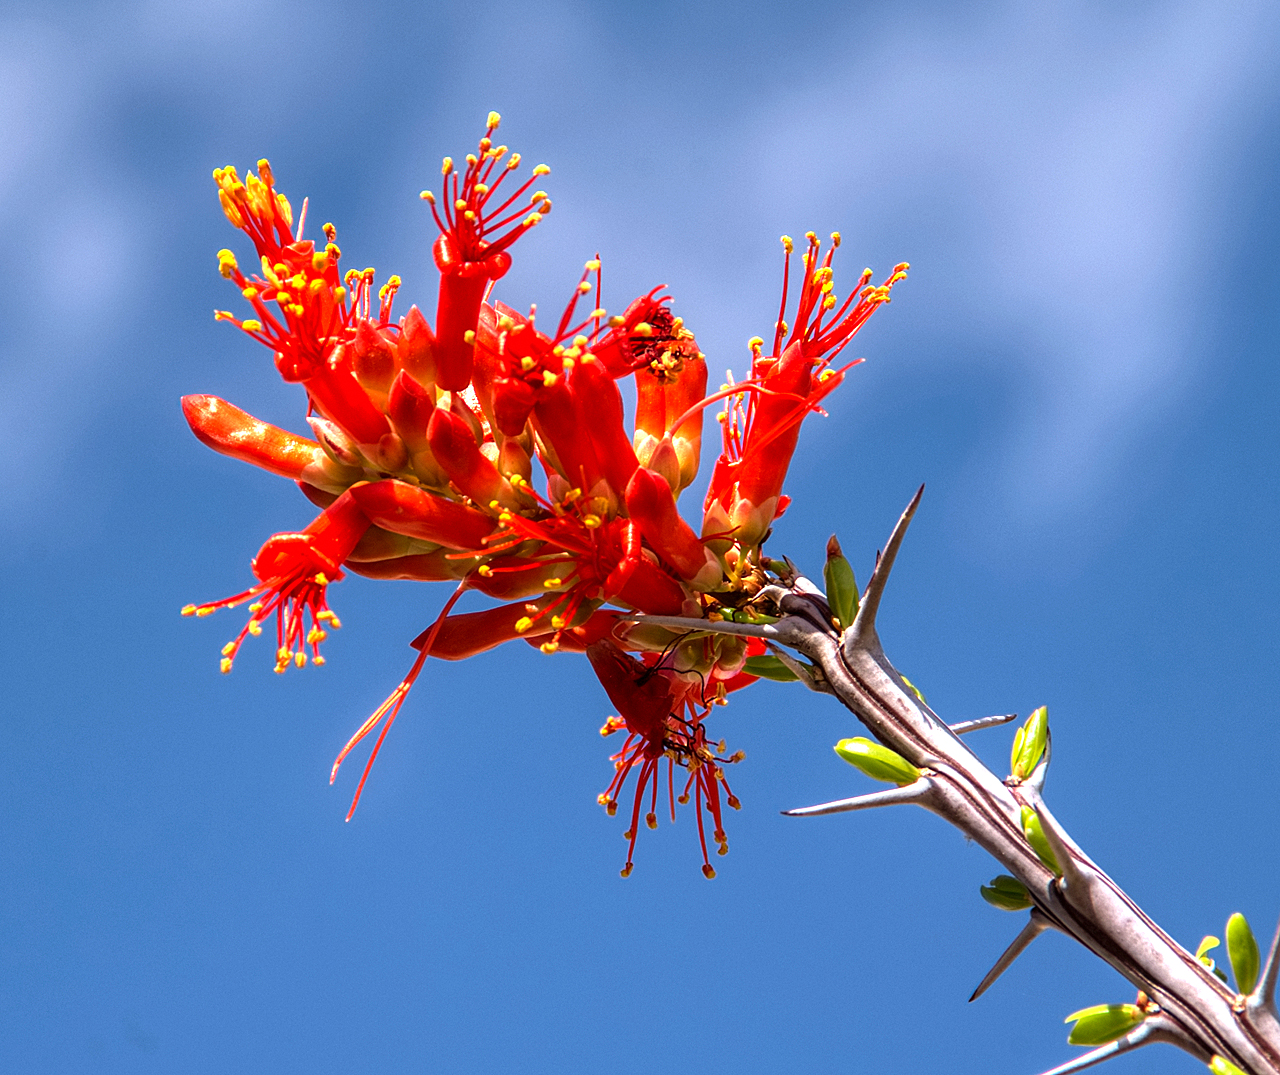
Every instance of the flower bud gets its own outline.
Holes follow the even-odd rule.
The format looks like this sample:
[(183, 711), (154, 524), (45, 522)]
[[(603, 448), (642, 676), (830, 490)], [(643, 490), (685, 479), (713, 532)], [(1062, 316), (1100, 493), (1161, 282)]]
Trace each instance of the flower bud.
[(859, 609), (859, 594), (853, 569), (843, 554), (836, 536), (832, 535), (827, 544), (827, 558), (824, 567), (824, 578), (828, 602), (840, 628), (845, 631), (852, 623)]
[(1144, 1012), (1134, 1004), (1103, 1004), (1080, 1010), (1069, 1015), (1063, 1022), (1075, 1022), (1068, 1039), (1068, 1044), (1093, 1046), (1102, 1045), (1122, 1037), (1146, 1018)]
[(1057, 876), (1062, 872), (1045, 834), (1039, 817), (1035, 810), (1024, 805), (1021, 810), (1021, 824), (1026, 839), (1043, 864)]
[(1011, 754), (1011, 774), (1014, 779), (1021, 781), (1030, 777), (1044, 754), (1048, 733), (1047, 707), (1041, 706), (1034, 711), (1016, 732)]
[(1235, 978), (1238, 992), (1244, 994), (1251, 993), (1257, 982), (1260, 969), (1260, 956), (1258, 944), (1248, 923), (1244, 916), (1237, 912), (1229, 918), (1226, 928), (1226, 944), (1228, 956)]
[(992, 879), (988, 885), (980, 886), (980, 893), (983, 899), (993, 906), (1006, 911), (1016, 911), (1025, 910), (1033, 905), (1025, 885), (1010, 875), (1001, 874)]
[(862, 737), (842, 739), (833, 748), (841, 758), (874, 779), (903, 786), (913, 783), (920, 778), (920, 770), (900, 755), (886, 747)]

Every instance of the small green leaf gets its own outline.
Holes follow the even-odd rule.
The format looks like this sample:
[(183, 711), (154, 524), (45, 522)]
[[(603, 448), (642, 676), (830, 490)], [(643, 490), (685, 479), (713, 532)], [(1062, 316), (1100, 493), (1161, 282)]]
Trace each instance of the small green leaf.
[(926, 699), (921, 690), (904, 675), (899, 672), (899, 676), (907, 686), (921, 702), (927, 705)]
[(1103, 1004), (1080, 1010), (1069, 1015), (1063, 1022), (1076, 1022), (1068, 1038), (1068, 1044), (1093, 1046), (1105, 1044), (1122, 1037), (1146, 1018), (1143, 1011), (1133, 1004)]
[(828, 603), (842, 630), (850, 626), (857, 614), (859, 606), (859, 595), (855, 575), (849, 562), (844, 556), (836, 536), (832, 535), (827, 544), (827, 558), (824, 567), (824, 579)]
[(1224, 1057), (1215, 1054), (1212, 1058), (1208, 1065), (1209, 1069), (1216, 1075), (1246, 1075), (1242, 1070)]
[(798, 680), (798, 676), (780, 660), (776, 657), (771, 655), (761, 655), (748, 658), (742, 670), (748, 674), (780, 682), (794, 682)]
[(874, 779), (903, 786), (913, 783), (920, 777), (920, 770), (894, 751), (863, 737), (842, 739), (833, 748), (841, 758)]
[(1021, 823), (1024, 834), (1029, 844), (1045, 866), (1051, 870), (1056, 876), (1061, 874), (1061, 870), (1043, 830), (1039, 816), (1031, 807), (1023, 806), (1021, 810)]
[(1220, 939), (1212, 935), (1206, 935), (1201, 941), (1195, 953), (1197, 959), (1198, 959), (1207, 966), (1211, 966), (1214, 961), (1206, 958), (1206, 953), (1214, 948), (1218, 947), (1220, 943)]
[(988, 885), (980, 886), (980, 893), (985, 901), (1000, 909), (1008, 911), (1021, 911), (1033, 905), (1025, 885), (1010, 875), (1001, 874), (994, 878)]
[(1251, 929), (1244, 916), (1237, 912), (1229, 918), (1226, 928), (1226, 945), (1229, 959), (1235, 978), (1238, 993), (1250, 994), (1257, 982), (1260, 969), (1260, 955), (1258, 945)]
[(1018, 780), (1025, 780), (1032, 774), (1044, 754), (1048, 732), (1047, 707), (1041, 706), (1034, 711), (1015, 735), (1011, 756), (1011, 775)]

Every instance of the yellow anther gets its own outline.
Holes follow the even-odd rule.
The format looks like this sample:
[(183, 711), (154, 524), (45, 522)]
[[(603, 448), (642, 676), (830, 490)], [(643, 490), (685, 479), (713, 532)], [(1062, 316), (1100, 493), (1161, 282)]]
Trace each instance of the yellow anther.
[(811, 245), (815, 245), (817, 242), (816, 233), (812, 231), (808, 231), (804, 234), (806, 239)]
[(291, 656), (290, 651), (287, 647), (280, 647), (277, 652), (277, 660), (287, 662)]
[(544, 581), (543, 586), (544, 588), (549, 590), (554, 589), (563, 585), (563, 580), (554, 576)]
[(594, 529), (599, 527), (603, 521), (601, 517), (595, 514), (588, 513), (582, 517), (583, 525), (589, 529)]
[(317, 295), (326, 288), (326, 283), (323, 279), (319, 278), (312, 280), (308, 286), (309, 293), (313, 295)]
[(479, 140), (478, 146), (482, 153), (487, 153), (492, 143), (489, 137), (487, 135)]
[(563, 616), (557, 615), (552, 617), (550, 622), (552, 627), (557, 630), (561, 630), (565, 627), (567, 622)]
[(522, 222), (522, 226), (526, 228), (534, 226), (541, 221), (543, 215), (538, 212), (532, 212)]
[(454, 165), (453, 159), (447, 156), (443, 158), (442, 165), (442, 175), (447, 176), (452, 173)]
[(563, 503), (568, 504), (572, 504), (582, 497), (583, 493), (583, 489), (575, 487), (570, 489), (565, 495), (563, 499)]
[(577, 289), (580, 294), (586, 294), (592, 290), (592, 285), (587, 281), (583, 281), (578, 285)]
[(293, 217), (291, 205), (287, 199), (283, 194), (277, 193), (275, 197), (278, 211), (287, 226), (291, 226), (293, 221)]
[(487, 194), (490, 189), (487, 184), (481, 183), (477, 183), (474, 188), (475, 192), (479, 195)]
[(836, 375), (834, 370), (826, 369), (819, 375), (818, 379), (819, 383), (824, 383)]
[(623, 327), (625, 324), (625, 318), (619, 315), (616, 315), (609, 318), (607, 323), (609, 327), (615, 329)]
[(478, 567), (477, 571), (480, 576), (486, 578), (492, 577), (493, 571), (491, 567), (487, 564), (483, 564)]
[(510, 522), (513, 517), (512, 513), (508, 511), (503, 511), (498, 515), (499, 522), (505, 524)]
[(602, 308), (596, 308), (589, 316), (593, 319), (604, 319), (607, 315), (607, 311)]
[(566, 373), (571, 372), (576, 363), (575, 357), (571, 354), (567, 354), (562, 361), (563, 368)]
[(538, 164), (533, 170), (533, 176), (542, 176), (550, 173), (550, 168), (545, 164)]
[(251, 620), (248, 624), (248, 630), (250, 635), (256, 637), (260, 636), (262, 632), (262, 625), (256, 620)]
[(429, 190), (424, 190), (420, 192), (420, 198), (432, 205), (435, 205), (435, 198), (433, 193)]
[(558, 383), (559, 377), (550, 371), (543, 371), (543, 381), (544, 387), (553, 387)]
[(251, 302), (260, 295), (257, 287), (250, 286), (242, 289), (242, 297)]
[(517, 634), (523, 634), (532, 626), (533, 620), (529, 617), (525, 616), (516, 621), (514, 628)]
[(592, 272), (600, 271), (601, 266), (601, 262), (597, 259), (593, 259), (584, 264), (585, 271)]
[(654, 331), (652, 325), (646, 322), (639, 322), (632, 330), (632, 335), (643, 337), (648, 337), (652, 336)]
[(464, 343), (469, 345), (474, 344), (476, 335), (474, 330), (466, 330), (464, 333)]
[(828, 310), (834, 308), (837, 302), (836, 296), (832, 294), (828, 294), (823, 301), (823, 308)]
[(222, 649), (221, 652), (223, 656), (230, 656), (236, 652), (237, 646), (236, 642), (232, 641), (227, 643)]
[(249, 319), (242, 322), (240, 327), (245, 331), (251, 333), (261, 331), (263, 327), (261, 323), (255, 319)]
[(514, 320), (509, 316), (504, 314), (499, 316), (498, 321), (498, 327), (500, 331), (506, 332), (511, 330), (516, 324)]
[(723, 424), (727, 419), (728, 416), (726, 411), (721, 411), (716, 414), (716, 420)]
[(839, 247), (842, 241), (841, 234), (837, 231), (831, 233), (830, 237), (834, 247)]
[(313, 665), (318, 666), (325, 664), (325, 658), (321, 655), (316, 655), (312, 661)]
[(197, 606), (193, 604), (188, 604), (181, 609), (181, 615), (185, 616), (189, 616), (197, 614)]
[(526, 356), (522, 357), (520, 362), (521, 368), (524, 372), (528, 372), (534, 368), (536, 363), (532, 357)]
[(518, 153), (513, 153), (506, 166), (510, 171), (518, 167), (521, 160), (521, 155)]
[(470, 222), (474, 223), (478, 218), (476, 213), (468, 209), (463, 214), (463, 218)]
[(500, 114), (495, 111), (489, 111), (487, 119), (487, 129), (490, 133), (498, 128), (501, 120)]
[(341, 252), (336, 243), (331, 241), (326, 244), (325, 250), (326, 254), (330, 255), (335, 261), (341, 258)]
[(227, 674), (232, 670), (233, 662), (231, 658), (227, 657), (223, 657), (220, 661), (220, 673)]
[(329, 243), (332, 244), (336, 239), (336, 227), (330, 222), (326, 222), (322, 227), (322, 231)]
[(474, 167), (478, 162), (478, 157), (474, 154), (468, 153), (465, 158), (469, 166)]
[(307, 656), (304, 652), (300, 650), (293, 656), (294, 663), (296, 667), (301, 668), (307, 664)]
[(542, 653), (547, 655), (554, 654), (559, 648), (559, 644), (553, 640), (542, 643), (539, 647)]
[(467, 202), (463, 199), (460, 198), (455, 200), (455, 210), (462, 211), (467, 208)]
[(335, 301), (340, 304), (344, 303), (347, 293), (346, 288), (339, 286), (333, 290), (333, 293)]
[(307, 640), (308, 644), (315, 645), (316, 643), (324, 641), (327, 637), (327, 633), (323, 630), (314, 626), (307, 636)]
[(759, 336), (754, 336), (748, 340), (748, 344), (749, 348), (754, 351), (762, 347), (764, 342), (763, 338)]
[(794, 248), (793, 240), (790, 236), (782, 235), (780, 240), (787, 254), (792, 253)]

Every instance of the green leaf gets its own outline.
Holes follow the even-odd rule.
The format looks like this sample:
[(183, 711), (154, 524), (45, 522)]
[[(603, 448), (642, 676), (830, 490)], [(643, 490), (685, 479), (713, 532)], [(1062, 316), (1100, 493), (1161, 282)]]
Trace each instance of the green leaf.
[(980, 893), (985, 901), (1000, 909), (1008, 911), (1019, 911), (1032, 907), (1032, 901), (1025, 886), (1015, 878), (1009, 875), (1002, 874), (992, 879), (988, 885), (980, 886)]
[(855, 575), (849, 562), (844, 556), (836, 536), (832, 535), (827, 544), (827, 558), (824, 567), (824, 579), (828, 603), (842, 630), (850, 626), (857, 614), (859, 606), (859, 595)]
[(1102, 1004), (1077, 1011), (1066, 1017), (1065, 1022), (1076, 1022), (1068, 1038), (1068, 1044), (1092, 1046), (1102, 1045), (1122, 1037), (1146, 1018), (1144, 1012), (1134, 1004)]
[(1044, 754), (1048, 733), (1047, 707), (1041, 706), (1034, 711), (1016, 733), (1011, 754), (1011, 772), (1013, 777), (1019, 780), (1025, 780), (1032, 774)]
[(1246, 1075), (1241, 1069), (1225, 1058), (1215, 1054), (1212, 1058), (1208, 1065), (1209, 1069), (1216, 1075)]
[(1057, 876), (1061, 874), (1061, 869), (1046, 837), (1038, 814), (1031, 807), (1023, 806), (1021, 810), (1021, 824), (1026, 839), (1043, 864)]
[(1214, 948), (1218, 947), (1220, 943), (1220, 939), (1212, 935), (1206, 935), (1201, 941), (1195, 953), (1197, 959), (1198, 959), (1207, 966), (1211, 966), (1214, 961), (1206, 958), (1206, 953)]
[(927, 701), (922, 691), (905, 676), (899, 672), (899, 676), (907, 686), (916, 696), (921, 702), (927, 705)]
[(747, 658), (742, 671), (748, 674), (780, 682), (793, 682), (798, 681), (798, 676), (780, 660), (776, 657), (771, 655), (762, 655)]
[(833, 748), (841, 758), (874, 779), (903, 786), (913, 783), (920, 777), (920, 770), (894, 751), (865, 738), (857, 737), (840, 740)]
[(1257, 982), (1260, 969), (1260, 956), (1258, 944), (1248, 923), (1244, 916), (1237, 912), (1229, 918), (1226, 928), (1226, 944), (1228, 956), (1235, 978), (1238, 993), (1250, 994)]

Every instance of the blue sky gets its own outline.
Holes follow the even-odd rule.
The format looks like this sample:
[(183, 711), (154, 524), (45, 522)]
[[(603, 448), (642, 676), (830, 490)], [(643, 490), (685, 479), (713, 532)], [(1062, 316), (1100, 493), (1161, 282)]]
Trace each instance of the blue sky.
[[(921, 1070), (1036, 1072), (1071, 1057), (1061, 1017), (1084, 1004), (1132, 999), (1129, 985), (1055, 936), (1043, 940), (976, 1005), (964, 999), (1020, 924), (977, 898), (995, 864), (921, 810), (796, 821), (777, 812), (862, 788), (829, 747), (857, 726), (827, 699), (764, 683), (716, 715), (718, 732), (746, 752), (718, 879), (703, 880), (689, 819), (642, 836), (634, 875), (622, 882), (623, 826), (594, 805), (610, 774), (598, 727), (609, 706), (583, 661), (511, 646), (462, 665), (430, 666), (387, 743), (356, 820), (342, 824), (355, 773), (326, 785), (332, 755), (408, 666), (411, 640), (445, 598), (433, 587), (346, 580), (330, 594), (345, 623), (322, 669), (274, 677), (269, 652), (246, 650), (230, 678), (216, 673), (234, 619), (180, 620), (179, 607), (239, 590), (263, 538), (305, 524), (311, 509), (288, 484), (207, 452), (185, 430), (177, 398), (207, 391), (296, 429), (304, 406), (262, 352), (210, 316), (233, 302), (213, 255), (234, 240), (213, 196), (212, 167), (270, 156), (281, 188), (336, 225), (348, 262), (403, 275), (405, 298), (431, 304), (430, 221), (416, 194), (473, 144), (489, 108), (503, 112), (503, 140), (550, 168), (554, 214), (521, 244), (499, 296), (512, 305), (561, 302), (597, 250), (614, 300), (665, 282), (715, 369), (744, 369), (747, 340), (775, 317), (782, 233), (841, 230), (846, 274), (911, 261), (911, 278), (857, 340), (861, 365), (802, 439), (774, 546), (814, 571), (834, 529), (862, 574), (918, 483), (929, 486), (881, 617), (886, 650), (949, 720), (1049, 705), (1056, 750), (1047, 799), (1071, 832), (1162, 925), (1190, 947), (1240, 909), (1269, 938), (1279, 908), (1275, 802), (1278, 470), (1277, 166), (1280, 162), (1280, 16), (1266, 3), (790, 5), (488, 4), (473, 14), (431, 6), (232, 2), (0, 8), (0, 219), (12, 269), (0, 299), (0, 425), (5, 431), (3, 684), (0, 1058), (8, 1070), (49, 1072), (645, 1071), (676, 1064), (710, 1072)], [(1131, 1071), (1197, 1071), (1190, 1059), (1161, 1046), (1120, 1062)], [(1003, 766), (1010, 734), (992, 730), (979, 749)]]

